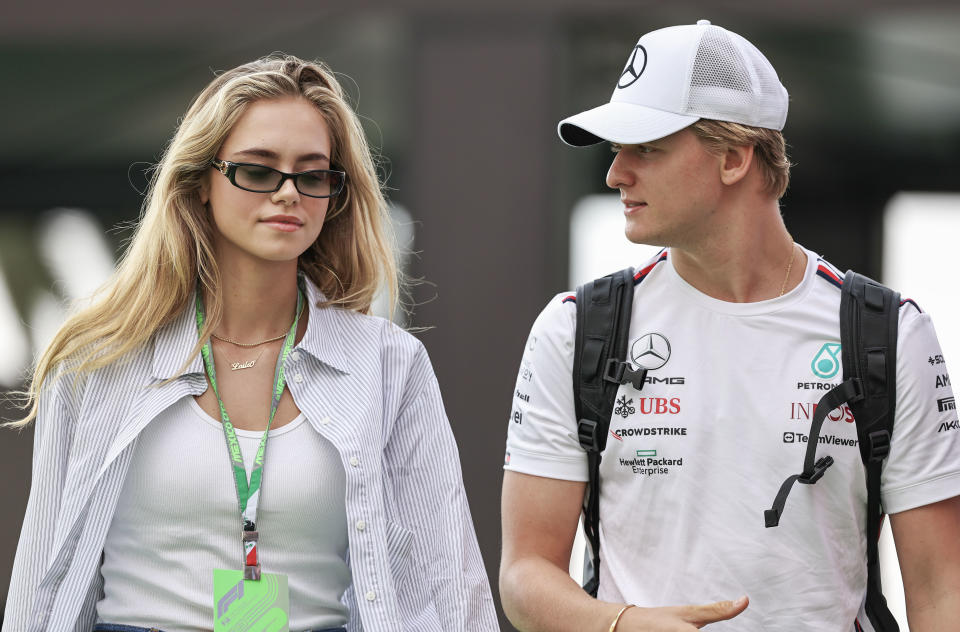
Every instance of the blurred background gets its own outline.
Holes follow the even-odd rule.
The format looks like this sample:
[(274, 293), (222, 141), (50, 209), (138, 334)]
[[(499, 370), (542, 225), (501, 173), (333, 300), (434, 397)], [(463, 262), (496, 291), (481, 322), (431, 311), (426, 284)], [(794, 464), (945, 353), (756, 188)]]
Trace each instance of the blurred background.
[[(795, 167), (782, 212), (795, 239), (843, 269), (853, 268), (897, 287), (934, 315), (948, 362), (960, 348), (955, 294), (960, 220), (960, 11), (955, 1), (917, 0), (911, 3), (858, 0), (663, 2), (636, 0), (593, 0), (589, 3), (530, 0), (363, 2), (201, 2), (169, 0), (165, 2), (7, 3), (0, 11), (0, 318), (0, 391), (23, 386), (24, 372), (60, 322), (70, 301), (87, 295), (106, 278), (138, 215), (148, 168), (157, 161), (187, 105), (214, 74), (275, 50), (327, 61), (341, 76), (383, 158), (383, 173), (401, 230), (415, 254), (405, 259), (407, 273), (426, 280), (412, 291), (416, 306), (406, 324), (429, 328), (418, 334), (431, 354), (460, 449), (467, 491), (494, 593), (498, 585), (500, 471), (512, 389), (528, 328), (552, 294), (647, 256), (624, 240), (616, 201), (602, 183), (611, 157), (607, 146), (572, 150), (555, 137), (558, 119), (606, 101), (638, 36), (649, 30), (704, 18), (746, 36), (769, 57), (792, 98), (786, 133)], [(0, 435), (0, 507), (0, 595), (5, 595), (29, 485), (32, 439), (30, 430)], [(19, 414), (4, 402), (0, 415), (9, 421)]]

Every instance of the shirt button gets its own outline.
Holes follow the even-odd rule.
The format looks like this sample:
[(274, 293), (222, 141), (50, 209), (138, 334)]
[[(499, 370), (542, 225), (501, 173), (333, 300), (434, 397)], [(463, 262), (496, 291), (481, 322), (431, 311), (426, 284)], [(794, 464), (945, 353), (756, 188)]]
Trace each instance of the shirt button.
[(331, 423), (331, 419), (329, 417), (325, 416), (318, 421), (322, 425), (327, 425)]
[(359, 460), (356, 456), (352, 456), (349, 460), (350, 465), (356, 468), (359, 464)]
[(295, 351), (290, 355), (290, 359), (295, 362), (300, 360), (300, 353)]
[(375, 591), (372, 590), (367, 592), (365, 596), (367, 600), (371, 602), (375, 600), (377, 596)]
[(298, 373), (294, 376), (294, 381), (299, 384), (303, 382), (303, 378), (302, 374)]
[(356, 523), (356, 529), (359, 531), (364, 531), (366, 527), (366, 524), (364, 520), (358, 520)]

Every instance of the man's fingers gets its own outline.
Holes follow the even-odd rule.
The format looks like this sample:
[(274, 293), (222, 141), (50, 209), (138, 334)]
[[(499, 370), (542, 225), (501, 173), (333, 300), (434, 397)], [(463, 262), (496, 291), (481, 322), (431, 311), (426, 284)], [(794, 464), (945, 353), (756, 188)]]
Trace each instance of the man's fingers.
[(738, 615), (745, 610), (749, 602), (748, 596), (744, 596), (734, 601), (723, 601), (700, 605), (687, 606), (683, 615), (684, 620), (700, 628), (710, 623), (731, 619)]

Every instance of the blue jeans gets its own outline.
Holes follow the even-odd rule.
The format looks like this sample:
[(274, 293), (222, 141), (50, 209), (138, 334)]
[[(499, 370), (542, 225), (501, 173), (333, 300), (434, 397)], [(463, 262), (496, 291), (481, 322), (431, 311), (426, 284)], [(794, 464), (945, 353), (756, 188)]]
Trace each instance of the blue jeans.
[[(149, 628), (118, 624), (101, 623), (95, 625), (92, 632), (164, 632), (158, 628)], [(346, 628), (334, 628), (316, 629), (306, 632), (346, 632)]]

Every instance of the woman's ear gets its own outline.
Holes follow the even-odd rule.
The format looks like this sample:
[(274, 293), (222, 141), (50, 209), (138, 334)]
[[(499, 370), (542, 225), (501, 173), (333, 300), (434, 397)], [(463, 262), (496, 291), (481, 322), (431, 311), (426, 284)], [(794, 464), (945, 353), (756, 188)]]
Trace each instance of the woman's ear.
[(198, 193), (201, 203), (205, 206), (208, 204), (210, 196), (210, 190), (209, 173), (202, 178), (198, 189)]
[(727, 185), (732, 185), (742, 180), (748, 173), (752, 164), (754, 156), (754, 145), (730, 145), (725, 149), (720, 166), (721, 170), (721, 181)]

